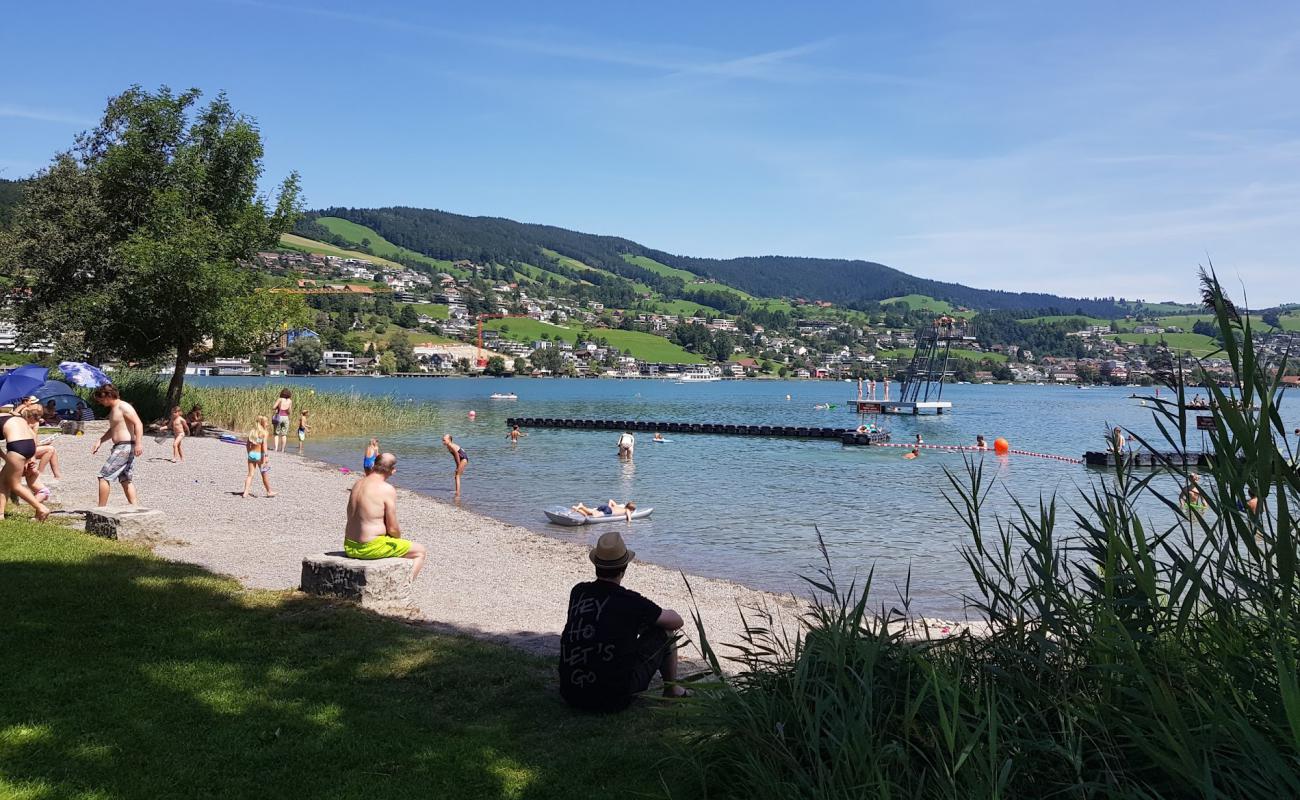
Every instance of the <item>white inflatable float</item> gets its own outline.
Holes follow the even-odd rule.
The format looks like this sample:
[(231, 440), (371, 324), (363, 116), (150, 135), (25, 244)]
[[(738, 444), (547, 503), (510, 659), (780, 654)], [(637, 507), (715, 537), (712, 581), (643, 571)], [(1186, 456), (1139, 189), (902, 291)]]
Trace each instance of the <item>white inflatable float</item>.
[[(551, 523), (567, 526), (579, 526), (589, 524), (605, 523), (626, 520), (626, 514), (587, 516), (573, 510), (569, 507), (561, 506), (554, 506), (543, 511)], [(630, 515), (633, 520), (649, 517), (653, 513), (653, 508), (639, 508)]]

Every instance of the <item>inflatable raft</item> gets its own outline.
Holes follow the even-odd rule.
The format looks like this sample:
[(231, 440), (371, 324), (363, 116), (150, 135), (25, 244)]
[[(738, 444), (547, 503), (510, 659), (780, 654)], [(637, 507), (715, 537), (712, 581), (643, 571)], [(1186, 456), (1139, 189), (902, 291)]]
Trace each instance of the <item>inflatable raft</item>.
[[(567, 526), (579, 526), (589, 524), (605, 523), (625, 520), (625, 514), (593, 516), (586, 516), (564, 506), (554, 506), (543, 511), (551, 523)], [(633, 520), (650, 517), (654, 508), (639, 508), (631, 514)]]

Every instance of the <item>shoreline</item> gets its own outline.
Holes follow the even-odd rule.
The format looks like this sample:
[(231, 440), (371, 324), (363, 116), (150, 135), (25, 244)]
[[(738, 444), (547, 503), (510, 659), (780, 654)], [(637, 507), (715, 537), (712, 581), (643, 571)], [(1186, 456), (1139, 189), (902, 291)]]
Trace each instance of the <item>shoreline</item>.
[[(170, 463), (171, 439), (146, 436), (135, 478), (141, 505), (167, 514), (167, 539), (153, 548), (159, 557), (198, 565), (233, 578), (251, 588), (297, 591), (303, 555), (341, 549), (346, 493), (358, 475), (289, 450), (269, 457), (274, 498), (264, 498), (257, 478), (249, 500), (238, 496), (246, 470), (243, 448), (208, 437), (185, 439), (186, 462)], [(535, 532), (398, 486), (398, 516), (405, 536), (429, 548), (424, 570), (412, 587), (413, 609), (402, 616), (435, 630), (459, 633), (510, 645), (543, 656), (556, 656), (566, 615), (565, 601), (573, 584), (593, 578), (586, 547)], [(766, 607), (791, 631), (808, 603), (803, 598), (754, 589), (732, 580), (696, 575), (638, 560), (629, 569), (624, 584), (666, 608), (676, 609), (689, 622), (683, 630), (692, 642), (698, 637), (690, 616), (697, 606), (711, 643), (721, 656), (728, 651), (721, 645), (739, 642), (745, 631), (739, 608)], [(64, 478), (46, 481), (65, 517), (95, 505), (96, 475), (106, 453), (89, 454), (104, 423), (87, 424), (85, 437), (59, 436), (55, 441)], [(968, 627), (963, 623), (922, 618), (913, 621), (919, 635), (948, 636)], [(623, 528), (629, 547), (636, 551), (637, 530), (635, 524)], [(699, 663), (699, 650), (691, 643), (682, 651), (683, 659)], [(120, 488), (114, 484), (109, 505), (125, 504)]]

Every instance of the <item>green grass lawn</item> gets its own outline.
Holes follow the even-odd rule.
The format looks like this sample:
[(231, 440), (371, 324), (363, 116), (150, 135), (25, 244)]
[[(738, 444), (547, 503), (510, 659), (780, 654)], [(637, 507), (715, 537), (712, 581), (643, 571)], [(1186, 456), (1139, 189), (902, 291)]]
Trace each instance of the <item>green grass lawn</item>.
[(716, 317), (722, 315), (718, 310), (698, 303), (684, 300), (676, 300), (656, 299), (649, 303), (657, 313), (688, 317), (693, 316), (706, 317)]
[(435, 319), (445, 320), (449, 318), (449, 310), (448, 306), (444, 304), (426, 303), (411, 303), (417, 313), (421, 313)]
[[(704, 363), (705, 359), (687, 351), (663, 337), (637, 331), (628, 331), (613, 329), (592, 329), (590, 335), (594, 338), (606, 338), (612, 347), (629, 350), (635, 358), (651, 362), (676, 363)], [(544, 332), (552, 341), (558, 337), (569, 342), (575, 342), (581, 329), (554, 325), (527, 318), (484, 321), (484, 327), (497, 330), (508, 329), (502, 334), (509, 338), (530, 343), (542, 338)]]
[(542, 253), (557, 264), (576, 270), (600, 273), (614, 276), (631, 284), (638, 293), (647, 294), (652, 292), (651, 288), (645, 284), (625, 277), (601, 268), (595, 267), (575, 259), (563, 255), (550, 249), (542, 248)]
[(1188, 351), (1195, 356), (1206, 356), (1219, 350), (1219, 344), (1215, 339), (1203, 335), (1191, 333), (1169, 334), (1147, 334), (1125, 333), (1112, 336), (1119, 341), (1139, 344), (1146, 342), (1154, 345), (1163, 340), (1172, 349), (1179, 352)]
[(691, 272), (663, 264), (646, 256), (623, 254), (623, 259), (627, 262), (663, 276), (677, 277), (689, 284), (694, 281), (700, 279), (701, 276)]
[(370, 228), (341, 218), (333, 217), (319, 217), (315, 221), (334, 233), (358, 245), (365, 239), (369, 239), (372, 252), (382, 257), (393, 258), (400, 256), (414, 260), (440, 272), (445, 272), (463, 277), (467, 273), (453, 267), (451, 261), (436, 259), (392, 243)]
[(287, 233), (280, 236), (280, 245), (284, 248), (307, 253), (368, 260), (377, 264), (397, 269), (403, 269), (402, 265), (374, 255), (337, 247), (331, 244), (321, 242), (296, 235)]
[(1074, 314), (1072, 315), (1052, 315), (1027, 318), (1019, 321), (1028, 324), (1042, 324), (1060, 322), (1071, 320), (1080, 320), (1087, 325), (1110, 325), (1111, 320), (1083, 315)]
[(965, 311), (956, 311), (949, 302), (937, 299), (929, 296), (918, 294), (911, 294), (889, 298), (879, 302), (883, 306), (893, 303), (905, 302), (911, 310), (925, 309), (938, 314), (946, 314), (951, 316), (968, 317), (973, 316), (975, 312)]
[(574, 280), (566, 276), (558, 274), (530, 264), (515, 263), (511, 268), (517, 272), (522, 274), (536, 281), (542, 282), (551, 279), (563, 285), (572, 285), (576, 283)]
[[(529, 798), (699, 796), (674, 758), (686, 733), (682, 708), (646, 703), (613, 718), (573, 713), (558, 699), (553, 662), (461, 636), (441, 634), (291, 592), (253, 591), (198, 567), (160, 560), (139, 549), (47, 524), (0, 521), (0, 598), (7, 616), (0, 658), (0, 796), (17, 799), (54, 798)], [(421, 580), (437, 580), (436, 564)]]

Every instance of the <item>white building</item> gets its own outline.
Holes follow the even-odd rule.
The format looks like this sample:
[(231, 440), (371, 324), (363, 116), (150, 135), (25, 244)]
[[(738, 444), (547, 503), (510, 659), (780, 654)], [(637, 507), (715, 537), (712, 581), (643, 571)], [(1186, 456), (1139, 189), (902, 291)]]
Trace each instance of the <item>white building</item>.
[(326, 350), (323, 354), (323, 365), (326, 369), (344, 371), (349, 371), (355, 369), (355, 360), (351, 351), (331, 350)]

